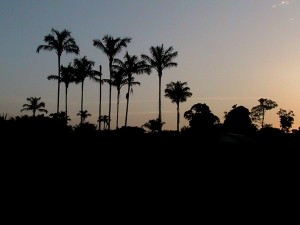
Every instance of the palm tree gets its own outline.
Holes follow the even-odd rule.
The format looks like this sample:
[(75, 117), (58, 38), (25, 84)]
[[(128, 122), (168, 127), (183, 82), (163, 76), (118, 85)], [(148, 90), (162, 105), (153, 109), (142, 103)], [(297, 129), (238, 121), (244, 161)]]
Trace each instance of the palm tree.
[(108, 126), (110, 122), (110, 119), (108, 115), (101, 115), (98, 119), (98, 123), (100, 121), (104, 123), (104, 129), (108, 129)]
[(142, 128), (146, 128), (152, 133), (157, 133), (161, 131), (162, 130), (162, 126), (166, 123), (164, 122), (163, 122), (158, 118), (156, 119), (150, 119), (149, 121), (142, 125)]
[(23, 110), (22, 108), (21, 112), (24, 111), (32, 111), (33, 113), (33, 117), (35, 117), (36, 111), (45, 112), (47, 115), (48, 111), (45, 109), (45, 104), (44, 102), (40, 102), (41, 97), (29, 97), (31, 98), (27, 98), (27, 102), (28, 100), (29, 104), (23, 104)]
[[(119, 37), (115, 38), (110, 35), (106, 35), (101, 39), (103, 40), (98, 39), (94, 39), (93, 41), (93, 45), (98, 48), (105, 54), (106, 54), (109, 60), (109, 64), (110, 80), (111, 80), (113, 72), (112, 66), (113, 62), (114, 59), (117, 54), (120, 53), (123, 48), (127, 47), (127, 44), (131, 42), (131, 38), (128, 37), (122, 38)], [(109, 96), (109, 118), (111, 118), (111, 83), (110, 81)], [(108, 130), (110, 130), (110, 122), (109, 120)]]
[[(102, 78), (102, 67), (101, 64), (99, 67), (99, 71), (94, 70), (94, 76), (93, 76), (90, 78), (96, 82), (99, 82), (99, 88), (100, 86), (99, 93), (99, 114), (98, 118), (102, 117), (101, 116), (101, 112), (102, 98), (102, 86), (104, 82), (104, 80)], [(101, 122), (103, 121), (99, 120), (98, 119), (99, 126), (98, 124), (98, 129), (101, 130)]]
[(165, 93), (165, 97), (166, 97), (170, 98), (172, 103), (176, 103), (177, 107), (177, 132), (179, 132), (180, 117), (180, 113), (179, 106), (180, 102), (184, 102), (188, 99), (187, 98), (192, 96), (192, 93), (188, 91), (191, 89), (188, 87), (186, 87), (187, 83), (188, 82), (184, 82), (178, 81), (176, 82), (171, 82), (166, 85)]
[(159, 82), (159, 113), (158, 117), (162, 120), (161, 111), (161, 83), (162, 71), (166, 68), (176, 67), (177, 63), (173, 61), (176, 56), (177, 58), (178, 52), (173, 52), (173, 48), (172, 46), (167, 49), (165, 49), (163, 43), (161, 46), (157, 46), (155, 47), (151, 46), (149, 50), (150, 50), (150, 56), (145, 55), (143, 54), (141, 55), (142, 59), (143, 59), (148, 62), (150, 67), (154, 69), (158, 72)]
[(81, 123), (80, 124), (84, 123), (86, 118), (89, 116), (91, 116), (90, 112), (89, 114), (87, 110), (82, 111), (81, 109), (77, 115), (80, 116), (81, 120)]
[[(90, 77), (90, 78), (94, 76), (94, 71), (92, 68), (93, 65), (94, 67), (94, 62), (90, 60), (87, 59), (85, 55), (83, 58), (76, 58), (74, 59), (75, 77), (75, 82), (78, 83), (76, 84), (81, 83), (81, 110), (79, 111), (83, 112), (83, 95), (84, 81), (86, 77)], [(83, 122), (83, 118), (81, 116), (81, 123)]]
[[(79, 48), (76, 43), (75, 39), (71, 36), (71, 32), (65, 29), (60, 32), (52, 28), (51, 31), (52, 34), (49, 34), (44, 37), (44, 41), (47, 45), (39, 45), (36, 51), (39, 54), (40, 50), (55, 51), (58, 57), (58, 76), (60, 76), (61, 75), (60, 70), (61, 66), (61, 56), (64, 51), (68, 54), (70, 53), (74, 53), (78, 55), (80, 51)], [(59, 112), (59, 108), (60, 88), (60, 82), (58, 79), (58, 86), (57, 107), (57, 113)]]
[(50, 75), (46, 78), (49, 80), (59, 80), (59, 82), (63, 82), (65, 85), (65, 115), (67, 119), (68, 117), (67, 103), (68, 93), (68, 88), (70, 83), (75, 82), (74, 67), (69, 63), (68, 67), (61, 66), (60, 73), (61, 71), (61, 76), (54, 75)]
[(131, 90), (132, 92), (132, 85), (136, 84), (140, 85), (140, 83), (138, 82), (134, 82), (134, 79), (133, 74), (140, 74), (145, 73), (150, 74), (151, 70), (150, 66), (148, 66), (144, 60), (139, 60), (137, 56), (133, 55), (132, 56), (128, 54), (128, 52), (127, 51), (124, 57), (124, 62), (119, 59), (115, 59), (114, 62), (115, 63), (113, 67), (119, 70), (122, 70), (126, 74), (128, 87), (126, 97), (127, 101), (126, 105), (125, 124), (125, 128), (127, 125), (128, 112), (129, 102), (129, 96)]
[(114, 70), (112, 75), (111, 80), (107, 79), (104, 79), (105, 82), (110, 83), (111, 81), (111, 85), (115, 87), (116, 87), (117, 91), (117, 112), (116, 125), (116, 129), (118, 129), (118, 123), (119, 111), (119, 107), (120, 91), (123, 86), (127, 84), (127, 79), (126, 75), (123, 70)]

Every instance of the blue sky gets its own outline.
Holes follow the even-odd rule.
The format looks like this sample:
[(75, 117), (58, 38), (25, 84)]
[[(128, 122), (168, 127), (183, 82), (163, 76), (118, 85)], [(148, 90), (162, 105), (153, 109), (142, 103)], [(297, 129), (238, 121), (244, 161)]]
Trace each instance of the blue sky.
[[(48, 75), (57, 73), (57, 57), (55, 53), (43, 51), (36, 53), (37, 46), (43, 44), (43, 38), (54, 28), (58, 30), (68, 29), (80, 48), (80, 56), (62, 54), (62, 64), (66, 65), (76, 57), (86, 57), (95, 62), (95, 69), (102, 65), (104, 77), (108, 78), (108, 59), (101, 51), (93, 46), (92, 39), (101, 39), (106, 33), (116, 37), (132, 37), (132, 42), (116, 57), (122, 59), (126, 51), (134, 55), (149, 54), (149, 47), (163, 44), (167, 47), (172, 46), (178, 53), (176, 60), (178, 67), (164, 70), (162, 80), (162, 91), (170, 81), (186, 81), (194, 95), (181, 105), (181, 126), (188, 125), (182, 114), (195, 103), (206, 103), (214, 114), (223, 121), (224, 112), (229, 111), (234, 104), (242, 105), (250, 109), (258, 104), (258, 98), (269, 98), (278, 103), (278, 108), (267, 112), (265, 122), (279, 128), (279, 119), (277, 113), (279, 109), (293, 110), (296, 116), (293, 128), (300, 127), (300, 62), (300, 0), (289, 1), (261, 0), (126, 0), (1, 0), (0, 7), (0, 113), (6, 113), (10, 116), (23, 115), (20, 111), (27, 97), (41, 97), (50, 113), (56, 111), (57, 83), (46, 79)], [(135, 78), (142, 86), (135, 86), (130, 100), (128, 125), (139, 126), (158, 116), (158, 77), (154, 70), (151, 75), (140, 75)], [(86, 79), (84, 97), (84, 108), (93, 115), (87, 120), (95, 124), (98, 113), (99, 87), (96, 83)], [(71, 84), (69, 88), (69, 113), (73, 124), (79, 123), (79, 119), (76, 115), (80, 109), (80, 85)], [(168, 129), (176, 129), (176, 107), (169, 99), (162, 97), (163, 119), (166, 123), (163, 128)], [(119, 122), (120, 126), (124, 125), (125, 109), (125, 87), (121, 91), (121, 98)], [(108, 86), (103, 85), (103, 113), (108, 115)], [(115, 128), (116, 98), (116, 90), (113, 88), (112, 121), (111, 127)], [(60, 109), (64, 108), (64, 90), (62, 86)]]

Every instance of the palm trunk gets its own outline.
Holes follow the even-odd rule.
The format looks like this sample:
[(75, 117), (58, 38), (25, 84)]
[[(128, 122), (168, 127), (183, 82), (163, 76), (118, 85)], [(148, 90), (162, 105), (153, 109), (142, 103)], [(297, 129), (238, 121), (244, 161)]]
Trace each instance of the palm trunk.
[(179, 134), (179, 129), (180, 117), (179, 104), (178, 102), (177, 105), (177, 131)]
[(59, 75), (58, 84), (58, 88), (57, 103), (57, 113), (59, 113), (59, 107), (60, 93), (60, 76), (61, 78), (60, 71), (60, 63), (61, 65), (60, 60), (61, 56), (59, 54), (58, 56), (58, 77)]
[(158, 117), (162, 123), (162, 119), (161, 106), (161, 78), (162, 74), (160, 73), (158, 74), (159, 78), (159, 113)]
[(129, 81), (128, 86), (128, 90), (126, 96), (126, 100), (127, 98), (126, 102), (126, 106), (125, 121), (125, 127), (127, 127), (128, 112), (129, 104), (130, 89), (131, 84)]
[(110, 130), (111, 113), (111, 95), (112, 89), (111, 91), (112, 87), (111, 89), (112, 83), (111, 85), (112, 70), (112, 58), (109, 62), (110, 79), (109, 86), (109, 119), (108, 126), (108, 130)]
[(99, 68), (99, 72), (100, 82), (99, 80), (100, 84), (99, 97), (99, 130), (101, 130), (101, 118), (100, 120), (101, 116), (101, 105), (102, 101), (101, 103), (102, 93), (102, 67), (100, 64)]
[(66, 121), (66, 125), (68, 121), (67, 118), (68, 120), (68, 115), (67, 102), (68, 94), (67, 96), (68, 90), (68, 85), (66, 85), (65, 88), (65, 115), (66, 119), (65, 117)]
[(81, 94), (81, 123), (80, 121), (81, 125), (83, 121), (82, 113), (83, 111), (83, 93), (84, 81), (82, 81)]
[(116, 125), (116, 129), (118, 129), (118, 124), (119, 110), (119, 103), (120, 89), (118, 89), (117, 98), (117, 112)]
[(102, 84), (101, 76), (100, 74), (100, 83), (99, 98), (99, 130), (101, 130), (101, 104), (102, 102), (101, 103), (102, 95), (102, 86), (101, 82)]

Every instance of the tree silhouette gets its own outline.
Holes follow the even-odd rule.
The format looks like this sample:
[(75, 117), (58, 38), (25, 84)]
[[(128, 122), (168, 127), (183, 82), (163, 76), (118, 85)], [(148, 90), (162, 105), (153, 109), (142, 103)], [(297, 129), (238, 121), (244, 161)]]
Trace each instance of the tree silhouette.
[(255, 128), (253, 124), (251, 119), (249, 110), (245, 107), (244, 106), (240, 106), (234, 105), (231, 110), (227, 113), (225, 113), (225, 117), (224, 124), (226, 130), (232, 132), (236, 133), (245, 134), (249, 133), (251, 131), (255, 130)]
[[(93, 73), (94, 71), (94, 76), (91, 77), (91, 79), (97, 82), (99, 82), (99, 113), (98, 118), (102, 117), (101, 116), (102, 102), (102, 86), (104, 82), (104, 80), (102, 78), (102, 67), (100, 64), (99, 69), (99, 71), (94, 70)], [(101, 122), (103, 121), (99, 120), (98, 121), (98, 129), (101, 130)]]
[(192, 130), (199, 131), (203, 131), (205, 132), (211, 130), (214, 126), (215, 125), (220, 123), (220, 121), (218, 117), (213, 114), (208, 106), (204, 103), (197, 103), (192, 106), (190, 110), (189, 110), (184, 113), (184, 118), (187, 119)]
[[(110, 80), (112, 76), (113, 72), (112, 66), (113, 62), (114, 59), (117, 54), (120, 53), (123, 48), (127, 47), (127, 44), (131, 42), (131, 38), (128, 37), (122, 38), (119, 37), (115, 38), (110, 35), (106, 35), (101, 39), (103, 40), (98, 39), (94, 39), (93, 41), (93, 45), (98, 48), (105, 54), (106, 54), (109, 60), (109, 64)], [(109, 95), (109, 118), (111, 118), (111, 82), (110, 82)], [(108, 130), (110, 130), (110, 122), (109, 120)]]
[[(60, 32), (52, 28), (51, 30), (51, 34), (46, 35), (44, 38), (45, 45), (39, 45), (36, 51), (38, 53), (41, 51), (39, 50), (55, 51), (58, 57), (58, 76), (62, 75), (61, 74), (60, 72), (61, 64), (61, 56), (63, 52), (66, 52), (67, 54), (71, 53), (75, 53), (77, 56), (79, 53), (79, 48), (76, 43), (75, 39), (71, 36), (71, 32), (65, 29)], [(59, 108), (60, 88), (60, 80), (58, 80), (58, 86), (57, 107), (57, 113), (59, 112)]]
[(160, 118), (156, 118), (158, 119), (150, 119), (149, 121), (142, 125), (142, 128), (146, 128), (152, 133), (157, 133), (161, 131), (162, 130), (162, 126), (166, 123), (160, 120)]
[(261, 128), (265, 127), (264, 126), (265, 111), (270, 110), (277, 107), (278, 106), (276, 102), (269, 99), (260, 98), (259, 100), (258, 100), (260, 104), (256, 106), (251, 109), (251, 117), (254, 122), (260, 122), (261, 124)]
[(48, 111), (45, 109), (45, 104), (44, 102), (40, 102), (41, 98), (42, 97), (29, 97), (31, 98), (27, 98), (27, 102), (28, 100), (29, 104), (23, 104), (23, 110), (22, 108), (21, 112), (24, 111), (32, 111), (33, 113), (33, 117), (35, 117), (36, 113), (36, 111), (43, 112), (45, 112), (47, 115)]
[(108, 115), (101, 115), (98, 119), (98, 123), (99, 121), (103, 122), (104, 126), (104, 130), (109, 128), (108, 127), (108, 126), (110, 122), (110, 119)]
[(177, 107), (177, 132), (179, 132), (180, 116), (180, 111), (179, 106), (180, 102), (184, 102), (188, 99), (187, 98), (192, 96), (192, 94), (189, 90), (191, 89), (188, 87), (186, 87), (187, 83), (188, 82), (184, 82), (179, 81), (175, 82), (171, 82), (166, 85), (165, 93), (165, 97), (166, 97), (170, 98), (172, 103), (175, 103)]
[(90, 113), (89, 114), (87, 110), (82, 111), (81, 109), (77, 115), (78, 116), (80, 116), (81, 120), (80, 124), (84, 123), (86, 118), (92, 115)]
[(159, 82), (159, 110), (158, 119), (159, 117), (162, 122), (161, 107), (161, 79), (163, 70), (167, 68), (176, 67), (177, 63), (172, 61), (178, 56), (178, 52), (177, 51), (173, 52), (173, 48), (172, 46), (167, 49), (165, 49), (163, 43), (161, 46), (157, 46), (155, 47), (151, 46), (149, 50), (150, 50), (150, 56), (142, 54), (141, 57), (147, 62), (148, 62), (149, 67), (154, 69), (158, 72)]
[(66, 119), (68, 116), (68, 109), (67, 105), (68, 105), (67, 101), (68, 97), (68, 88), (70, 83), (75, 82), (75, 80), (74, 67), (69, 63), (68, 67), (61, 66), (60, 73), (61, 71), (61, 76), (55, 75), (50, 75), (46, 78), (49, 80), (57, 80), (65, 84), (65, 113)]
[(294, 118), (295, 116), (294, 112), (290, 110), (290, 111), (285, 110), (280, 108), (280, 110), (276, 113), (278, 114), (280, 119), (280, 123), (281, 129), (285, 132), (289, 132), (294, 122)]
[(110, 83), (111, 81), (111, 85), (115, 87), (116, 87), (117, 91), (117, 108), (116, 125), (116, 129), (120, 128), (118, 126), (119, 110), (119, 106), (120, 92), (122, 87), (127, 84), (127, 79), (126, 74), (124, 74), (123, 70), (114, 70), (112, 75), (111, 80), (107, 79), (104, 79), (105, 82)]
[(134, 82), (134, 79), (133, 74), (140, 74), (145, 73), (150, 74), (151, 70), (144, 60), (139, 60), (137, 56), (133, 55), (132, 56), (128, 54), (128, 52), (127, 51), (124, 57), (124, 61), (119, 60), (121, 59), (116, 59), (115, 58), (113, 67), (117, 69), (118, 70), (122, 70), (127, 77), (127, 83), (128, 85), (126, 97), (126, 104), (125, 125), (126, 128), (127, 124), (128, 114), (129, 102), (130, 92), (132, 92), (132, 86), (137, 84), (140, 85), (140, 83), (138, 82)]
[[(79, 111), (83, 112), (83, 96), (84, 82), (85, 78), (90, 77), (90, 78), (94, 76), (94, 72), (92, 68), (93, 65), (94, 67), (94, 62), (90, 60), (87, 59), (85, 55), (83, 58), (76, 58), (74, 59), (75, 77), (75, 82), (78, 83), (76, 84), (81, 83), (81, 110)], [(83, 122), (83, 118), (81, 118), (81, 123)]]

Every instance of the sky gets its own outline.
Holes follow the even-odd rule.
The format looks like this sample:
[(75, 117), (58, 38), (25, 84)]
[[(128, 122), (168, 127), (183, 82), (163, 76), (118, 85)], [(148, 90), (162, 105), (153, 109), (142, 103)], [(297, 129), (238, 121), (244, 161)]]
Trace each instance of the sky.
[[(280, 127), (278, 112), (280, 108), (293, 111), (295, 115), (293, 129), (297, 129), (300, 125), (300, 0), (281, 1), (277, 0), (102, 0), (0, 0), (0, 112), (12, 117), (31, 114), (27, 112), (20, 112), (28, 97), (41, 97), (49, 113), (56, 113), (57, 89), (57, 82), (47, 80), (48, 75), (57, 74), (57, 56), (55, 52), (42, 51), (36, 52), (38, 45), (44, 44), (44, 36), (50, 34), (52, 28), (60, 31), (67, 28), (80, 48), (80, 55), (62, 53), (61, 65), (67, 65), (75, 59), (85, 57), (95, 62), (94, 70), (102, 66), (103, 78), (109, 78), (107, 56), (92, 44), (94, 39), (101, 39), (107, 34), (116, 37), (130, 37), (132, 42), (115, 57), (122, 60), (127, 50), (130, 55), (149, 54), (149, 47), (163, 44), (166, 48), (171, 46), (179, 53), (175, 60), (179, 66), (164, 70), (162, 77), (162, 119), (165, 123), (163, 129), (176, 130), (176, 105), (163, 95), (167, 83), (179, 81), (186, 82), (193, 95), (180, 105), (180, 127), (188, 126), (188, 122), (183, 116), (184, 112), (190, 109), (195, 103), (205, 103), (223, 123), (225, 111), (229, 112), (234, 104), (241, 105), (249, 109), (259, 104), (258, 99), (267, 98), (276, 102), (278, 107), (266, 112), (265, 123), (271, 124), (275, 127)], [(140, 126), (158, 116), (158, 77), (155, 70), (150, 74), (135, 75), (135, 80), (140, 82), (141, 86), (134, 86), (130, 99), (128, 121), (129, 126)], [(92, 116), (87, 118), (88, 122), (97, 124), (99, 101), (99, 84), (87, 79), (84, 84), (84, 107)], [(80, 109), (81, 92), (80, 85), (71, 84), (68, 90), (68, 113), (74, 126), (81, 120), (77, 115)], [(124, 126), (126, 103), (126, 87), (121, 88), (119, 120), (119, 127)], [(102, 87), (102, 114), (108, 115), (108, 105), (109, 87), (105, 83)], [(112, 89), (112, 112), (111, 130), (116, 128), (116, 89)], [(64, 85), (61, 85), (60, 109), (64, 111)]]

